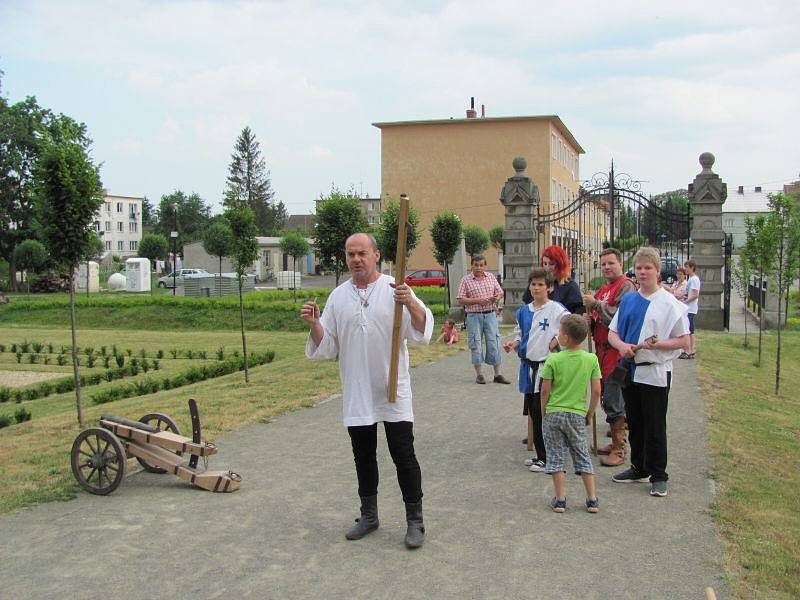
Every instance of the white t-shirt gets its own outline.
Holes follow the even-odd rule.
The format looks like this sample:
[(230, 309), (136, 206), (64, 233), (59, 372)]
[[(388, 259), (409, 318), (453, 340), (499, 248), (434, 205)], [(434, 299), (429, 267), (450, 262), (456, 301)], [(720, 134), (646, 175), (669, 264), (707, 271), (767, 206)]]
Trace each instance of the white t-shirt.
[[(631, 344), (640, 344), (655, 335), (661, 341), (689, 334), (688, 320), (686, 316), (686, 305), (680, 302), (670, 293), (660, 288), (655, 292), (646, 298), (639, 292), (626, 294), (622, 299), (617, 311), (608, 328), (618, 334), (622, 341)], [(641, 349), (634, 354), (635, 363), (651, 363), (646, 365), (638, 364), (634, 369), (633, 382), (662, 387), (666, 387), (668, 382), (667, 373), (672, 371), (672, 361), (680, 354), (680, 350), (653, 350)]]
[(343, 399), (343, 420), (345, 426), (371, 425), (381, 421), (413, 421), (412, 398), (408, 362), (407, 340), (421, 345), (428, 344), (433, 332), (433, 315), (426, 306), (425, 331), (421, 333), (412, 326), (409, 311), (404, 309), (401, 332), (403, 337), (398, 368), (397, 400), (393, 403), (388, 402), (388, 382), (394, 309), (393, 289), (389, 284), (394, 282), (394, 278), (382, 275), (365, 290), (359, 291), (350, 279), (338, 286), (329, 296), (320, 320), (324, 331), (324, 336), (319, 346), (315, 346), (310, 334), (306, 346), (306, 357), (316, 360), (338, 358)]
[(699, 294), (701, 287), (701, 282), (698, 276), (695, 274), (688, 278), (686, 286), (686, 297), (688, 298), (694, 290), (698, 292), (698, 297), (691, 302), (686, 303), (689, 313), (694, 314), (698, 314)]

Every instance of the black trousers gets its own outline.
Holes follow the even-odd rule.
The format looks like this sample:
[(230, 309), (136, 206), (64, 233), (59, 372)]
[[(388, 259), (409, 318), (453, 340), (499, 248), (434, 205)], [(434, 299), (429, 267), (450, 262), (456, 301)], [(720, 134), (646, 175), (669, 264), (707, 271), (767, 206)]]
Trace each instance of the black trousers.
[[(419, 502), (423, 495), (421, 485), (421, 471), (414, 450), (413, 422), (401, 421), (403, 422), (383, 422), (389, 451), (396, 468), (398, 481), (404, 502), (411, 503)], [(358, 479), (358, 494), (362, 497), (377, 495), (379, 479), (377, 459), (377, 424), (365, 426), (354, 426), (348, 427)]]
[(546, 452), (543, 435), (542, 426), (543, 419), (541, 405), (541, 395), (538, 393), (526, 393), (524, 396), (526, 405), (528, 409), (527, 413), (533, 422), (533, 442), (538, 459), (546, 463)]
[(668, 480), (667, 465), (667, 443), (666, 422), (670, 377), (668, 373), (668, 387), (659, 387), (635, 382), (623, 389), (626, 415), (629, 430), (628, 435), (631, 448), (631, 465), (642, 475), (649, 475), (652, 482)]

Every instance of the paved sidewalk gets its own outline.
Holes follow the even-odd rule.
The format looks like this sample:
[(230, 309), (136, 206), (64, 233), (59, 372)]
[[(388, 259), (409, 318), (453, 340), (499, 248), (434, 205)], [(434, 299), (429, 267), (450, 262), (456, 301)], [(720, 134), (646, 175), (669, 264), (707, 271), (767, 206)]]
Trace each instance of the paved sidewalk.
[[(568, 511), (561, 516), (550, 511), (551, 484), (548, 476), (529, 472), (522, 464), (527, 454), (520, 440), (527, 431), (516, 386), (476, 385), (465, 353), (414, 370), (417, 450), (423, 471), (424, 509), (429, 539), (421, 550), (410, 552), (403, 547), (404, 511), (383, 435), (378, 440), (382, 480), (379, 500), (381, 528), (361, 541), (347, 542), (343, 534), (357, 512), (356, 482), (348, 438), (341, 424), (341, 401), (336, 399), (218, 439), (221, 453), (212, 460), (212, 468), (232, 468), (245, 477), (240, 491), (227, 495), (199, 491), (170, 475), (134, 474), (110, 497), (98, 497), (83, 493), (73, 502), (47, 504), (0, 517), (0, 598), (246, 598), (403, 599), (643, 598), (700, 599), (706, 586), (713, 586), (721, 599), (720, 544), (708, 512), (712, 497), (706, 452), (702, 402), (698, 395), (694, 361), (678, 361), (669, 411), (670, 487), (668, 498), (651, 498), (646, 484), (614, 484), (610, 479), (613, 470), (597, 467), (601, 512), (593, 516), (582, 510), (583, 495), (579, 477), (568, 477)], [(515, 360), (508, 360), (504, 373), (515, 374)]]

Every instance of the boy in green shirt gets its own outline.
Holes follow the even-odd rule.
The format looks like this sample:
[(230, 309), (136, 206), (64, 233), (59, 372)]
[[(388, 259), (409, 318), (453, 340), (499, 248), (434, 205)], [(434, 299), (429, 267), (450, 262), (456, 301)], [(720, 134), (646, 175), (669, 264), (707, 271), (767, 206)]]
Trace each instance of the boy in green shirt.
[[(550, 505), (554, 512), (562, 513), (566, 510), (565, 483), (565, 466), (566, 450), (570, 452), (576, 474), (581, 474), (586, 492), (586, 510), (591, 513), (598, 513), (599, 504), (596, 494), (592, 463), (585, 436), (585, 427), (591, 419), (599, 402), (601, 390), (601, 373), (596, 355), (582, 350), (581, 345), (588, 335), (588, 325), (582, 315), (568, 315), (561, 320), (558, 341), (563, 351), (549, 355), (541, 372), (541, 400), (543, 419), (543, 436), (545, 441), (547, 461), (545, 470), (552, 475), (555, 493)], [(591, 400), (587, 411), (585, 401), (587, 388), (591, 382)]]

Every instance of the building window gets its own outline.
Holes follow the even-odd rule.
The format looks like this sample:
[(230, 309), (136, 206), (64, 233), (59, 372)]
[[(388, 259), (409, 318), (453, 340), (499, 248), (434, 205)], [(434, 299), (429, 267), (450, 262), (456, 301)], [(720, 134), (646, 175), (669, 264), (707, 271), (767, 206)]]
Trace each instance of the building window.
[(133, 240), (129, 242), (129, 249), (132, 251), (136, 251), (138, 248), (138, 242), (134, 240)]
[(734, 223), (734, 219), (726, 219), (725, 222), (725, 226), (728, 227), (733, 227)]
[(551, 134), (551, 155), (553, 160), (557, 160), (557, 142), (555, 134)]
[(137, 233), (138, 231), (138, 223), (134, 221), (135, 222), (129, 222), (129, 233)]
[(111, 221), (105, 221), (105, 225), (104, 229), (106, 232), (110, 232), (111, 230)]
[(105, 242), (105, 249), (109, 251), (111, 250), (111, 241), (107, 240)]
[(555, 203), (557, 199), (557, 181), (554, 179), (552, 179), (551, 184), (551, 191), (550, 195), (551, 203)]
[(117, 230), (119, 233), (123, 233), (124, 231), (124, 225), (121, 221), (117, 223)]
[(110, 213), (112, 211), (112, 207), (111, 202), (107, 202), (106, 201), (105, 206), (106, 211)]
[(95, 232), (99, 234), (101, 231), (101, 229), (100, 222), (98, 221), (94, 223)]
[(123, 207), (124, 203), (122, 202), (117, 202), (116, 205), (116, 212), (118, 213), (122, 213), (123, 211)]
[(266, 250), (262, 252), (262, 261), (265, 266), (269, 267), (270, 265), (270, 254), (271, 254), (269, 250)]
[(123, 241), (118, 241), (117, 244), (117, 250), (119, 251), (123, 251), (124, 249), (124, 245)]

